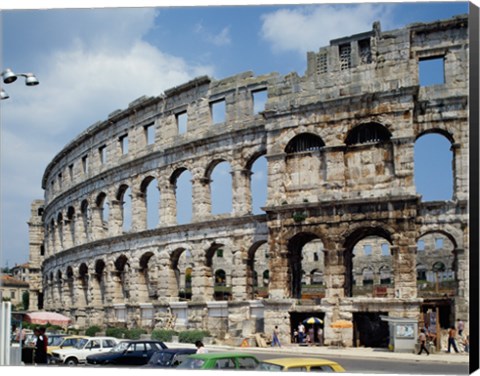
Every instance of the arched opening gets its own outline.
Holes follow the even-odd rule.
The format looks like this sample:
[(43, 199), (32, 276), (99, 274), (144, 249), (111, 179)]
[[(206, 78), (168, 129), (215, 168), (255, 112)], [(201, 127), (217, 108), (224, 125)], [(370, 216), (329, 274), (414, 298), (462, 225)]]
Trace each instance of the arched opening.
[(160, 221), (159, 212), (160, 192), (158, 188), (157, 181), (154, 177), (150, 176), (143, 180), (141, 187), (141, 191), (144, 196), (146, 211), (146, 215), (147, 229), (151, 229), (155, 228), (159, 225)]
[(146, 290), (146, 296), (142, 296), (143, 299), (158, 299), (158, 291), (157, 293), (158, 285), (157, 270), (155, 265), (153, 261), (153, 252), (147, 252), (141, 256), (139, 263), (140, 271), (140, 275), (143, 280), (139, 286), (145, 286)]
[(127, 257), (124, 255), (120, 255), (116, 260), (114, 264), (115, 268), (116, 280), (117, 284), (116, 285), (116, 294), (118, 297), (120, 291), (120, 297), (124, 299), (124, 300), (129, 299), (130, 295), (130, 266)]
[(250, 296), (254, 299), (259, 298), (268, 298), (268, 277), (265, 282), (264, 272), (269, 270), (269, 260), (268, 245), (266, 241), (259, 241), (251, 247), (248, 253), (247, 270), (247, 282)]
[(439, 232), (431, 232), (425, 234), (420, 237), (417, 243), (422, 242), (423, 246), (423, 251), (417, 251), (417, 286), (418, 296), (424, 298), (441, 298), (447, 296), (455, 296), (455, 292), (457, 287), (455, 271), (454, 272), (455, 255), (454, 253), (455, 245), (450, 238), (443, 233)]
[(179, 248), (172, 253), (171, 260), (172, 269), (175, 275), (176, 285), (178, 297), (181, 299), (190, 300), (192, 296), (192, 281), (193, 261), (193, 257), (191, 251), (183, 248)]
[(263, 214), (264, 212), (261, 208), (265, 206), (267, 198), (267, 192), (268, 188), (267, 184), (268, 172), (268, 167), (267, 160), (265, 156), (257, 157), (251, 166), (250, 170), (252, 174), (250, 178), (250, 185), (252, 201), (252, 210), (253, 214)]
[(106, 194), (102, 192), (97, 196), (96, 203), (97, 209), (99, 210), (99, 214), (103, 230), (107, 231), (108, 230), (109, 210), (109, 205)]
[(285, 161), (286, 174), (285, 179), (291, 187), (296, 187), (304, 189), (310, 189), (319, 185), (325, 177), (326, 170), (326, 166), (323, 154), (321, 151), (325, 144), (319, 136), (308, 133), (304, 133), (296, 136), (288, 143), (285, 149), (286, 154)]
[(390, 250), (389, 240), (383, 236), (377, 235), (364, 236), (353, 245), (352, 266), (352, 297), (364, 296), (371, 297), (382, 297), (393, 296), (393, 279), (392, 275), (393, 265), (393, 259)]
[(290, 140), (285, 149), (285, 153), (290, 154), (317, 151), (326, 145), (325, 144), (322, 139), (318, 136), (314, 134), (308, 133), (303, 133), (298, 135), (297, 135)]
[(74, 207), (70, 206), (69, 206), (67, 210), (68, 228), (68, 230), (72, 245), (76, 244), (75, 224), (75, 211)]
[(106, 293), (105, 272), (105, 268), (106, 266), (104, 261), (102, 260), (97, 260), (95, 264), (95, 278), (97, 285), (99, 295), (102, 303), (105, 303)]
[(416, 140), (414, 148), (414, 171), (416, 191), (421, 194), (423, 201), (434, 201), (451, 200), (454, 194), (454, 156), (452, 150), (452, 140), (449, 134), (439, 133), (424, 133)]
[(130, 231), (132, 227), (132, 201), (131, 188), (127, 185), (121, 185), (116, 196), (120, 206), (122, 227), (123, 231), (126, 232)]
[(313, 270), (324, 270), (323, 243), (315, 234), (304, 232), (296, 235), (289, 240), (288, 245), (288, 255), (291, 293), (291, 298), (300, 299), (304, 298), (311, 299), (323, 298), (324, 294), (323, 285), (312, 284), (310, 278)]
[(175, 191), (177, 214), (177, 224), (186, 224), (191, 222), (192, 216), (192, 175), (188, 170), (184, 169), (179, 169), (173, 174), (171, 181), (174, 187)]
[(79, 267), (79, 277), (81, 292), (79, 295), (80, 299), (81, 299), (79, 303), (80, 306), (89, 304), (88, 293), (88, 268), (86, 264), (82, 263)]
[(87, 200), (83, 200), (81, 204), (81, 215), (83, 227), (83, 235), (85, 239), (88, 239), (88, 235), (90, 232), (89, 230), (91, 218), (91, 214), (88, 201)]
[(356, 126), (348, 132), (345, 142), (346, 145), (352, 145), (368, 143), (375, 143), (388, 141), (391, 139), (392, 135), (386, 127), (379, 123), (371, 122), (372, 123), (361, 124)]
[(225, 161), (218, 161), (213, 163), (208, 178), (210, 180), (211, 202), (211, 213), (214, 214), (232, 213), (232, 178), (230, 164)]

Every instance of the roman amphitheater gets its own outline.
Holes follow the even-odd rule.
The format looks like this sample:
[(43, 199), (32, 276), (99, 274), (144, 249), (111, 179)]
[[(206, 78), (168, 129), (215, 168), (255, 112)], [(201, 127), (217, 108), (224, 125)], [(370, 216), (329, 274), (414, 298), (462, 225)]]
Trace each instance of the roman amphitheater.
[[(305, 75), (273, 73), (259, 76), (249, 72), (218, 80), (204, 76), (170, 89), (156, 97), (142, 97), (87, 128), (57, 153), (43, 174), (44, 199), (33, 202), (29, 221), (30, 263), (37, 273), (31, 284), (31, 306), (61, 312), (72, 318), (77, 327), (122, 325), (147, 328), (207, 329), (218, 338), (242, 338), (256, 332), (268, 333), (278, 324), (285, 336), (306, 316), (317, 316), (324, 321), (326, 344), (337, 342), (339, 333), (329, 325), (340, 318), (353, 324), (341, 337), (348, 346), (378, 346), (385, 329), (379, 316), (414, 319), (422, 323), (429, 312), (437, 312), (443, 329), (462, 318), (468, 331), (469, 281), (468, 165), (469, 157), (468, 89), (469, 53), (468, 19), (467, 15), (430, 23), (416, 23), (399, 30), (385, 31), (375, 22), (370, 31), (330, 41), (330, 45), (308, 53)], [(415, 185), (414, 147), (421, 137), (435, 133), (448, 141), (453, 163), (444, 166), (453, 176), (452, 197), (444, 201), (425, 201)], [(230, 213), (213, 213), (212, 176), (218, 165), (228, 163), (232, 184), (221, 188), (231, 193)], [(255, 162), (266, 160), (265, 201), (259, 214), (252, 209)], [(178, 207), (186, 198), (179, 195), (177, 184), (185, 173), (191, 185), (191, 218), (186, 224), (178, 221)], [(441, 64), (440, 82), (433, 85), (421, 84), (422, 64), (431, 62)], [(150, 223), (148, 212), (157, 214), (157, 223)]]

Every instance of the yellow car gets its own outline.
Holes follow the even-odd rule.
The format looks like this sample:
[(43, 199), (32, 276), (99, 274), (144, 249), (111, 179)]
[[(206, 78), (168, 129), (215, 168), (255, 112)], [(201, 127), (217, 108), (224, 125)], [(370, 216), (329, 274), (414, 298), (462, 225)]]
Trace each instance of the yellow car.
[(264, 371), (276, 371), (299, 372), (345, 372), (345, 369), (336, 362), (320, 358), (296, 358), (292, 357), (290, 358), (279, 358), (263, 360), (257, 368), (257, 370)]
[(86, 336), (72, 335), (62, 337), (54, 338), (52, 343), (48, 345), (47, 350), (47, 356), (48, 360), (52, 355), (52, 352), (59, 349), (67, 348), (72, 347), (81, 339), (86, 338), (90, 338)]

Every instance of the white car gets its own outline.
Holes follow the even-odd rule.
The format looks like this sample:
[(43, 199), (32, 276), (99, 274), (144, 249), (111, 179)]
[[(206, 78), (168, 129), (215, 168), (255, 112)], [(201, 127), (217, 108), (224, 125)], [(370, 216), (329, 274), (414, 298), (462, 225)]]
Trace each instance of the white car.
[(82, 339), (72, 348), (59, 349), (52, 352), (51, 362), (54, 364), (76, 365), (80, 363), (85, 363), (88, 355), (109, 352), (119, 341), (117, 338), (111, 337), (91, 337)]

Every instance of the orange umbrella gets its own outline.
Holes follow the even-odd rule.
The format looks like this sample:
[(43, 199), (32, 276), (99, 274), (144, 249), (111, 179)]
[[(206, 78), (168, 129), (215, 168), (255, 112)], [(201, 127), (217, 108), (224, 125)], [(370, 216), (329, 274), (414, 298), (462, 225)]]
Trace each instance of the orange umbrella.
[(350, 321), (344, 320), (338, 320), (334, 322), (329, 325), (333, 328), (352, 328), (353, 326), (353, 325)]

